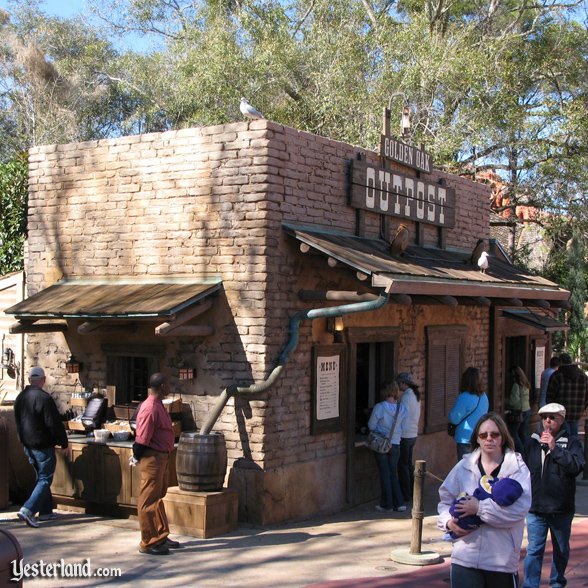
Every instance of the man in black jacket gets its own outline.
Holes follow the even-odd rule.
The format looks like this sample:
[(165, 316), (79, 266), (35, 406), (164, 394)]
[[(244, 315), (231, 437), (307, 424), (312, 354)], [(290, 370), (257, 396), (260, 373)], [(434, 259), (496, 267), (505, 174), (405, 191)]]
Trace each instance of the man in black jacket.
[(66, 431), (53, 398), (43, 388), (45, 381), (45, 373), (41, 367), (33, 367), (29, 373), (29, 384), (16, 398), (14, 409), (17, 432), (26, 454), (37, 475), (36, 485), (31, 495), (17, 514), (19, 518), (32, 527), (38, 527), (37, 511), (41, 520), (50, 520), (55, 517), (52, 511), (53, 506), (51, 490), (50, 489), (56, 466), (55, 445), (67, 448), (68, 442)]
[(576, 477), (582, 472), (585, 464), (582, 445), (578, 437), (570, 434), (565, 420), (566, 410), (561, 404), (551, 403), (541, 407), (538, 411), (542, 419), (542, 430), (534, 433), (525, 442), (525, 461), (531, 473), (532, 491), (532, 503), (527, 519), (528, 546), (524, 566), (525, 578), (523, 588), (540, 588), (541, 571), (548, 530), (552, 537), (553, 555), (549, 585), (554, 588), (563, 588), (567, 583), (565, 572), (569, 558), (571, 526), (575, 510)]

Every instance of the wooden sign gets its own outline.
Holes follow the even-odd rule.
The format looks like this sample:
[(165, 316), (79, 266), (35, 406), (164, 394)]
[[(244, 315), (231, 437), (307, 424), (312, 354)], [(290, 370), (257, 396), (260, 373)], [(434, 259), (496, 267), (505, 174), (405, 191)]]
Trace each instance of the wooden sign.
[(386, 135), (381, 135), (380, 156), (402, 164), (409, 167), (428, 173), (432, 173), (432, 156), (425, 151), (404, 143)]
[(350, 206), (378, 213), (449, 228), (455, 226), (455, 190), (439, 183), (428, 182), (419, 178), (407, 176), (391, 170), (377, 167), (369, 164), (364, 161), (352, 160), (351, 176)]

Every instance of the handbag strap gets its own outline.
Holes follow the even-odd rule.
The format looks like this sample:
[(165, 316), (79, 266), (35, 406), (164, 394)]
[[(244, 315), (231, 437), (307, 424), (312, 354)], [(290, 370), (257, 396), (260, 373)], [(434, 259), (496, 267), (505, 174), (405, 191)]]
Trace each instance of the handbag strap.
[(464, 416), (455, 426), (458, 427), (465, 419), (473, 414), (477, 409), (479, 405), (481, 398), (481, 394), (478, 398), (478, 401), (474, 409), (469, 413)]
[(398, 414), (399, 414), (400, 406), (399, 402), (396, 402), (396, 411), (394, 416), (392, 425), (389, 433), (387, 437), (390, 442), (391, 442), (397, 422)]

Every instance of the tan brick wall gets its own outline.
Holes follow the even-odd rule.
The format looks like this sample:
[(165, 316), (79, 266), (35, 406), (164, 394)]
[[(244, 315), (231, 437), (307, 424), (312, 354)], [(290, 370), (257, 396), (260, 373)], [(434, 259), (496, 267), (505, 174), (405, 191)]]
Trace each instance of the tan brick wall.
[[(224, 292), (203, 321), (215, 325), (216, 334), (203, 340), (154, 337), (152, 324), (126, 336), (125, 342), (166, 345), (165, 359), (161, 368), (173, 375), (177, 355), (191, 359), (199, 370), (195, 383), (174, 382), (189, 400), (198, 427), (202, 425), (222, 388), (231, 384), (247, 386), (267, 378), (288, 338), (288, 322), (295, 310), (309, 307), (297, 301), (298, 288), (357, 288), (357, 283), (341, 270), (330, 271), (318, 261), (301, 257), (293, 241), (284, 235), (280, 224), (285, 221), (335, 228), (349, 232), (356, 231), (356, 212), (347, 205), (347, 164), (359, 153), (376, 162), (376, 154), (263, 120), (73, 144), (37, 147), (30, 150), (29, 231), (26, 268), (30, 295), (66, 276), (197, 276), (204, 273), (222, 276)], [(308, 321), (301, 326), (299, 345), (276, 384), (267, 392), (248, 398), (230, 399), (215, 428), (226, 435), (230, 465), (236, 459), (245, 479), (257, 478), (258, 472), (322, 459), (345, 463), (333, 458), (346, 452), (343, 433), (310, 436), (310, 384), (312, 329)], [(484, 310), (461, 307), (456, 309), (390, 306), (380, 312), (353, 316), (349, 324), (401, 325), (404, 334), (398, 364), (424, 381), (424, 326), (439, 322), (475, 325), (468, 340), (468, 361), (485, 370), (488, 352), (476, 343), (487, 330)], [(79, 322), (72, 321), (72, 327), (66, 335), (37, 335), (28, 337), (28, 365), (38, 362), (51, 369), (49, 383), (58, 391), (71, 392), (75, 380), (63, 370), (70, 349), (86, 354), (85, 384), (104, 385), (105, 360), (100, 345), (120, 341), (120, 335), (79, 336), (75, 330)], [(479, 237), (488, 237), (487, 187), (461, 178), (435, 173), (458, 191), (457, 227), (447, 231), (447, 246), (472, 248)], [(379, 215), (364, 213), (365, 234), (378, 237), (380, 229)], [(435, 244), (438, 230), (425, 228), (425, 242)], [(280, 505), (280, 512), (292, 513), (291, 505)], [(255, 495), (242, 508), (254, 509)], [(391, 232), (400, 221), (391, 218)]]

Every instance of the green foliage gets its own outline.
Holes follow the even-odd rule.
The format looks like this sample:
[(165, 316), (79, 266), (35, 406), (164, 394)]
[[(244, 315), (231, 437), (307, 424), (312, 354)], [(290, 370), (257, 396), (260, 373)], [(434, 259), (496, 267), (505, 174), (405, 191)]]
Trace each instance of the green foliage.
[(19, 270), (23, 268), (23, 249), (26, 230), (27, 210), (27, 197), (28, 163), (25, 155), (21, 155), (8, 162), (0, 165), (0, 275)]

